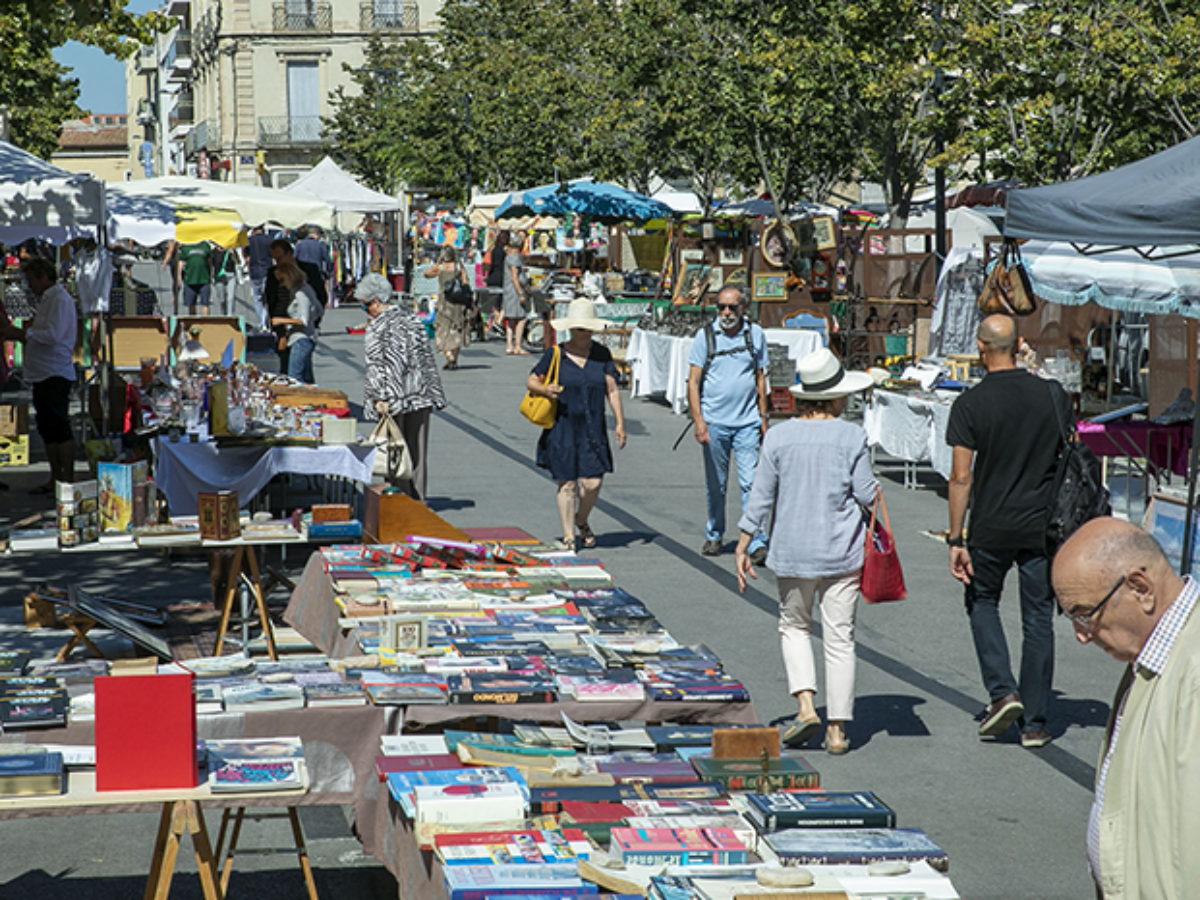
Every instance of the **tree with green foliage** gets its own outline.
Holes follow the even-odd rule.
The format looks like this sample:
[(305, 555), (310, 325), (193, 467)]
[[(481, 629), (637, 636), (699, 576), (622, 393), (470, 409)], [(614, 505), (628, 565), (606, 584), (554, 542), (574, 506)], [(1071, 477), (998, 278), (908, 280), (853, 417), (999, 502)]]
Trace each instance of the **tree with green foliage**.
[(126, 0), (0, 0), (0, 107), (6, 107), (10, 118), (10, 138), (14, 144), (46, 159), (57, 149), (62, 123), (84, 112), (76, 105), (79, 94), (78, 80), (68, 76), (69, 69), (55, 62), (52, 50), (72, 40), (96, 47), (120, 59), (135, 51), (138, 42), (150, 40), (155, 30), (168, 30), (171, 21), (157, 12), (140, 16), (126, 11)]

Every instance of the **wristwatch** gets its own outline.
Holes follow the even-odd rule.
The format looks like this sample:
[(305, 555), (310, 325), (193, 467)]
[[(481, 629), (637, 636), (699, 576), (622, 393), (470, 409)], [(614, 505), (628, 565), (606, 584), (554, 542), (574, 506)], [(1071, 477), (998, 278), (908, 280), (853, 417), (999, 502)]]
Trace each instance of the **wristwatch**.
[(946, 536), (946, 543), (949, 547), (956, 548), (965, 546), (965, 540), (961, 535), (957, 537)]

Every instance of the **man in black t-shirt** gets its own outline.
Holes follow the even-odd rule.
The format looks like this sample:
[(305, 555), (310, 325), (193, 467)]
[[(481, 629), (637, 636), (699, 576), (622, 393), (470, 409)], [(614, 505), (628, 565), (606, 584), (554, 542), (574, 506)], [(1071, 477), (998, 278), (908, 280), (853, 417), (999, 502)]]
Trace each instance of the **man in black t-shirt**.
[[(977, 346), (987, 375), (980, 384), (960, 396), (951, 410), (946, 439), (953, 451), (949, 493), (950, 570), (965, 586), (966, 608), (989, 704), (979, 730), (980, 736), (1002, 736), (1015, 721), (1020, 725), (1022, 746), (1038, 748), (1052, 740), (1047, 724), (1054, 664), (1054, 602), (1044, 535), (1061, 443), (1060, 415), (1064, 424), (1072, 422), (1070, 400), (1058, 383), (1045, 380), (1016, 367), (1017, 331), (1014, 319), (999, 315), (986, 317), (978, 329)], [(1007, 572), (1014, 564), (1018, 566), (1023, 634), (1019, 683), (1014, 678), (998, 606)], [(972, 514), (964, 541), (964, 528), (968, 506)]]

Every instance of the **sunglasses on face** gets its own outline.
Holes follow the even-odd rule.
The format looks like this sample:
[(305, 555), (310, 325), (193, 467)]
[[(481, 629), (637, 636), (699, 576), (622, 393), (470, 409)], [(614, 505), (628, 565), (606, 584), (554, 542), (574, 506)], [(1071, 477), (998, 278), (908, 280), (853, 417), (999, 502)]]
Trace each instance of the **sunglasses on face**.
[(735, 303), (733, 304), (721, 304), (717, 304), (718, 310), (723, 311), (732, 311), (737, 312), (740, 308), (740, 304)]

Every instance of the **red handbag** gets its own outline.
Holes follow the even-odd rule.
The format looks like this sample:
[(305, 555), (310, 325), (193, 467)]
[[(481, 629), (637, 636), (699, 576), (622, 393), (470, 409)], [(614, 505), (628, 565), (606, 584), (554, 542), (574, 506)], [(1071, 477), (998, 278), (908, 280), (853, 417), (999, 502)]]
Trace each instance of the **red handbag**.
[[(861, 590), (866, 603), (878, 603), (904, 600), (907, 595), (901, 564), (896, 549), (885, 504), (881, 492), (874, 501), (867, 536), (861, 582)], [(876, 515), (882, 510), (882, 522)]]

